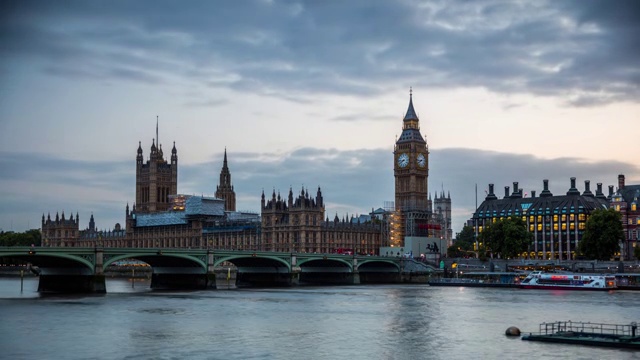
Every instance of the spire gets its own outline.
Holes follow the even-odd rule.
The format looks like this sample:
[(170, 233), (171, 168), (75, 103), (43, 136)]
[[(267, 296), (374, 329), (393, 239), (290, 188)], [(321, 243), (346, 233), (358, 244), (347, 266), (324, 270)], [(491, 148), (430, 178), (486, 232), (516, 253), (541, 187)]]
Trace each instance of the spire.
[(410, 100), (409, 104), (408, 109), (404, 118), (405, 122), (407, 120), (417, 120), (418, 118), (414, 109), (414, 107), (412, 101), (412, 88), (410, 88)]
[(227, 168), (227, 155), (226, 146), (224, 152), (223, 168)]

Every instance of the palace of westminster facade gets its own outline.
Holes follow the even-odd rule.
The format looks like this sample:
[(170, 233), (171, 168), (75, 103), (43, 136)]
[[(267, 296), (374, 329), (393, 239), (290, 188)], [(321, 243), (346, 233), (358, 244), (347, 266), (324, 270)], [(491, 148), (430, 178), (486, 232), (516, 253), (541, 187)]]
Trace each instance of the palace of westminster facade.
[(226, 148), (219, 182), (214, 197), (181, 195), (177, 193), (178, 156), (174, 142), (169, 162), (165, 158), (157, 134), (152, 144), (149, 158), (145, 164), (141, 142), (137, 150), (136, 165), (136, 199), (131, 209), (127, 203), (125, 213), (126, 219), (124, 229), (117, 223), (114, 229), (107, 231), (96, 230), (93, 214), (90, 219), (89, 228), (79, 230), (79, 216), (42, 216), (42, 246), (73, 247), (163, 247), (229, 249), (266, 251), (331, 253), (343, 251), (377, 255), (381, 246), (401, 246), (405, 236), (429, 236), (447, 239), (451, 244), (451, 198), (442, 191), (433, 202), (428, 191), (429, 150), (426, 141), (420, 133), (419, 122), (410, 94), (409, 106), (403, 121), (402, 135), (396, 141), (394, 152), (395, 202), (393, 207), (373, 211), (366, 215), (330, 219), (325, 213), (325, 202), (320, 186), (313, 197), (305, 187), (299, 193), (290, 188), (286, 198), (275, 191), (269, 197), (262, 192), (260, 214), (236, 211), (236, 197), (228, 165)]

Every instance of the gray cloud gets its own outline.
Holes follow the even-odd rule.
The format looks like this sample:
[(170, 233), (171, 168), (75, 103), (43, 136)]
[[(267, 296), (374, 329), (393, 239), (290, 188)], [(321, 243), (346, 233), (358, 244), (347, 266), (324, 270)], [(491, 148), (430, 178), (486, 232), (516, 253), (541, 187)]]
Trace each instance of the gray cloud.
[[(350, 150), (302, 148), (288, 153), (265, 153), (229, 152), (228, 156), (232, 179), (238, 198), (237, 209), (259, 212), (262, 190), (269, 198), (274, 190), (287, 197), (290, 186), (297, 195), (303, 186), (313, 196), (320, 185), (327, 205), (327, 216), (367, 213), (373, 208), (383, 207), (386, 201), (394, 201), (393, 155), (386, 149)], [(81, 228), (86, 227), (92, 212), (101, 228), (111, 228), (116, 222), (123, 224), (125, 205), (133, 203), (135, 194), (135, 174), (134, 159), (123, 161), (82, 161), (63, 159), (42, 153), (0, 153), (0, 165), (4, 170), (0, 175), (0, 194), (4, 205), (0, 210), (0, 228), (19, 230), (38, 227), (42, 213), (79, 212), (81, 219)], [(476, 184), (478, 204), (482, 202), (489, 183), (495, 184), (495, 194), (502, 198), (505, 185), (512, 191), (515, 180), (526, 193), (536, 190), (540, 194), (543, 179), (550, 179), (550, 190), (556, 195), (563, 194), (569, 189), (569, 177), (577, 177), (579, 190), (584, 191), (584, 180), (590, 180), (592, 192), (599, 181), (604, 184), (605, 194), (608, 185), (617, 185), (617, 174), (626, 174), (628, 184), (640, 184), (640, 169), (637, 165), (620, 162), (596, 162), (575, 158), (541, 159), (531, 155), (521, 155), (469, 149), (453, 148), (447, 149), (431, 150), (429, 187), (432, 194), (444, 191), (452, 195), (454, 232), (458, 232), (474, 210), (476, 199)], [(179, 193), (214, 196), (222, 164), (222, 151), (208, 162), (196, 164), (181, 164), (179, 170)]]
[(83, 76), (122, 79), (152, 83), (176, 76), (195, 84), (230, 88), (304, 102), (313, 93), (372, 95), (407, 83), (426, 88), (483, 87), (495, 92), (561, 96), (569, 106), (591, 106), (620, 101), (637, 101), (640, 91), (640, 5), (635, 1), (583, 1), (507, 2), (490, 0), (466, 2), (362, 1), (345, 2), (251, 1), (217, 3), (197, 2), (186, 6), (177, 2), (114, 1), (110, 3), (78, 1), (65, 2), (65, 6), (43, 2), (4, 2), (5, 13), (0, 24), (1, 71), (6, 71), (11, 61), (37, 60), (41, 69), (60, 76)]

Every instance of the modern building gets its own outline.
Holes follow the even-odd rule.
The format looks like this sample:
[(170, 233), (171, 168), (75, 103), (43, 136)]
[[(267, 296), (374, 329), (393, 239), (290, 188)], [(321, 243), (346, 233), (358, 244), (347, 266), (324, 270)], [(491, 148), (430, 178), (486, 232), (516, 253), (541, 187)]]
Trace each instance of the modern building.
[(630, 260), (634, 258), (634, 250), (638, 243), (638, 237), (640, 237), (640, 210), (639, 206), (640, 192), (640, 185), (625, 185), (625, 175), (621, 174), (618, 177), (618, 189), (611, 197), (610, 207), (621, 213), (622, 219), (622, 224), (625, 235), (625, 239), (621, 245), (623, 259)]
[[(585, 187), (582, 193), (576, 188), (576, 179), (572, 177), (570, 181), (570, 187), (564, 195), (554, 195), (550, 192), (548, 179), (543, 180), (543, 190), (537, 198), (535, 191), (531, 191), (531, 197), (523, 197), (523, 191), (518, 186), (518, 182), (513, 182), (513, 190), (511, 194), (509, 186), (505, 186), (505, 193), (503, 198), (499, 200), (494, 191), (494, 184), (489, 184), (489, 193), (473, 215), (473, 225), (478, 236), (484, 229), (498, 220), (513, 216), (520, 217), (525, 221), (529, 230), (534, 236), (534, 241), (530, 248), (525, 253), (521, 254), (522, 258), (573, 260), (576, 256), (575, 251), (582, 238), (587, 219), (594, 210), (606, 208), (610, 205), (607, 198), (602, 192), (602, 184), (598, 182), (595, 194), (590, 191), (590, 180), (585, 180)], [(478, 243), (479, 246), (490, 245)]]

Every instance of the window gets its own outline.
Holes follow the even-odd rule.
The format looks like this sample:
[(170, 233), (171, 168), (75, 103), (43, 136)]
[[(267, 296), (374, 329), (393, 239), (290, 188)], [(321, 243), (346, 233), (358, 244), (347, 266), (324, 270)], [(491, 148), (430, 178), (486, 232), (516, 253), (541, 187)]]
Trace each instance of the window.
[(534, 231), (535, 225), (533, 224), (532, 223), (529, 227), (529, 231), (532, 232)]
[(538, 216), (537, 219), (538, 222), (542, 222), (542, 216)]
[(562, 223), (561, 226), (562, 231), (566, 231), (567, 227), (567, 224), (566, 223)]
[(586, 227), (584, 222), (580, 222), (578, 228), (580, 230), (584, 230), (585, 228)]
[(542, 224), (540, 223), (537, 224), (537, 229), (538, 231), (542, 231)]
[(637, 210), (637, 206), (636, 203), (632, 203), (631, 207), (631, 211), (635, 211)]
[(575, 223), (571, 222), (573, 223), (570, 223), (570, 230), (573, 230), (571, 231), (575, 230)]
[(553, 222), (558, 222), (558, 215), (556, 214), (557, 215), (553, 215)]
[(567, 217), (566, 214), (563, 214), (561, 217), (561, 221), (564, 222), (565, 222)]
[(586, 215), (582, 213), (578, 215), (578, 220), (581, 221), (585, 221), (586, 219)]
[(570, 214), (569, 216), (569, 220), (571, 221), (575, 221), (575, 214)]
[(620, 211), (620, 205), (618, 204), (615, 205), (615, 210), (618, 211)]
[(556, 231), (558, 230), (558, 225), (559, 224), (555, 223), (553, 225), (553, 230)]

